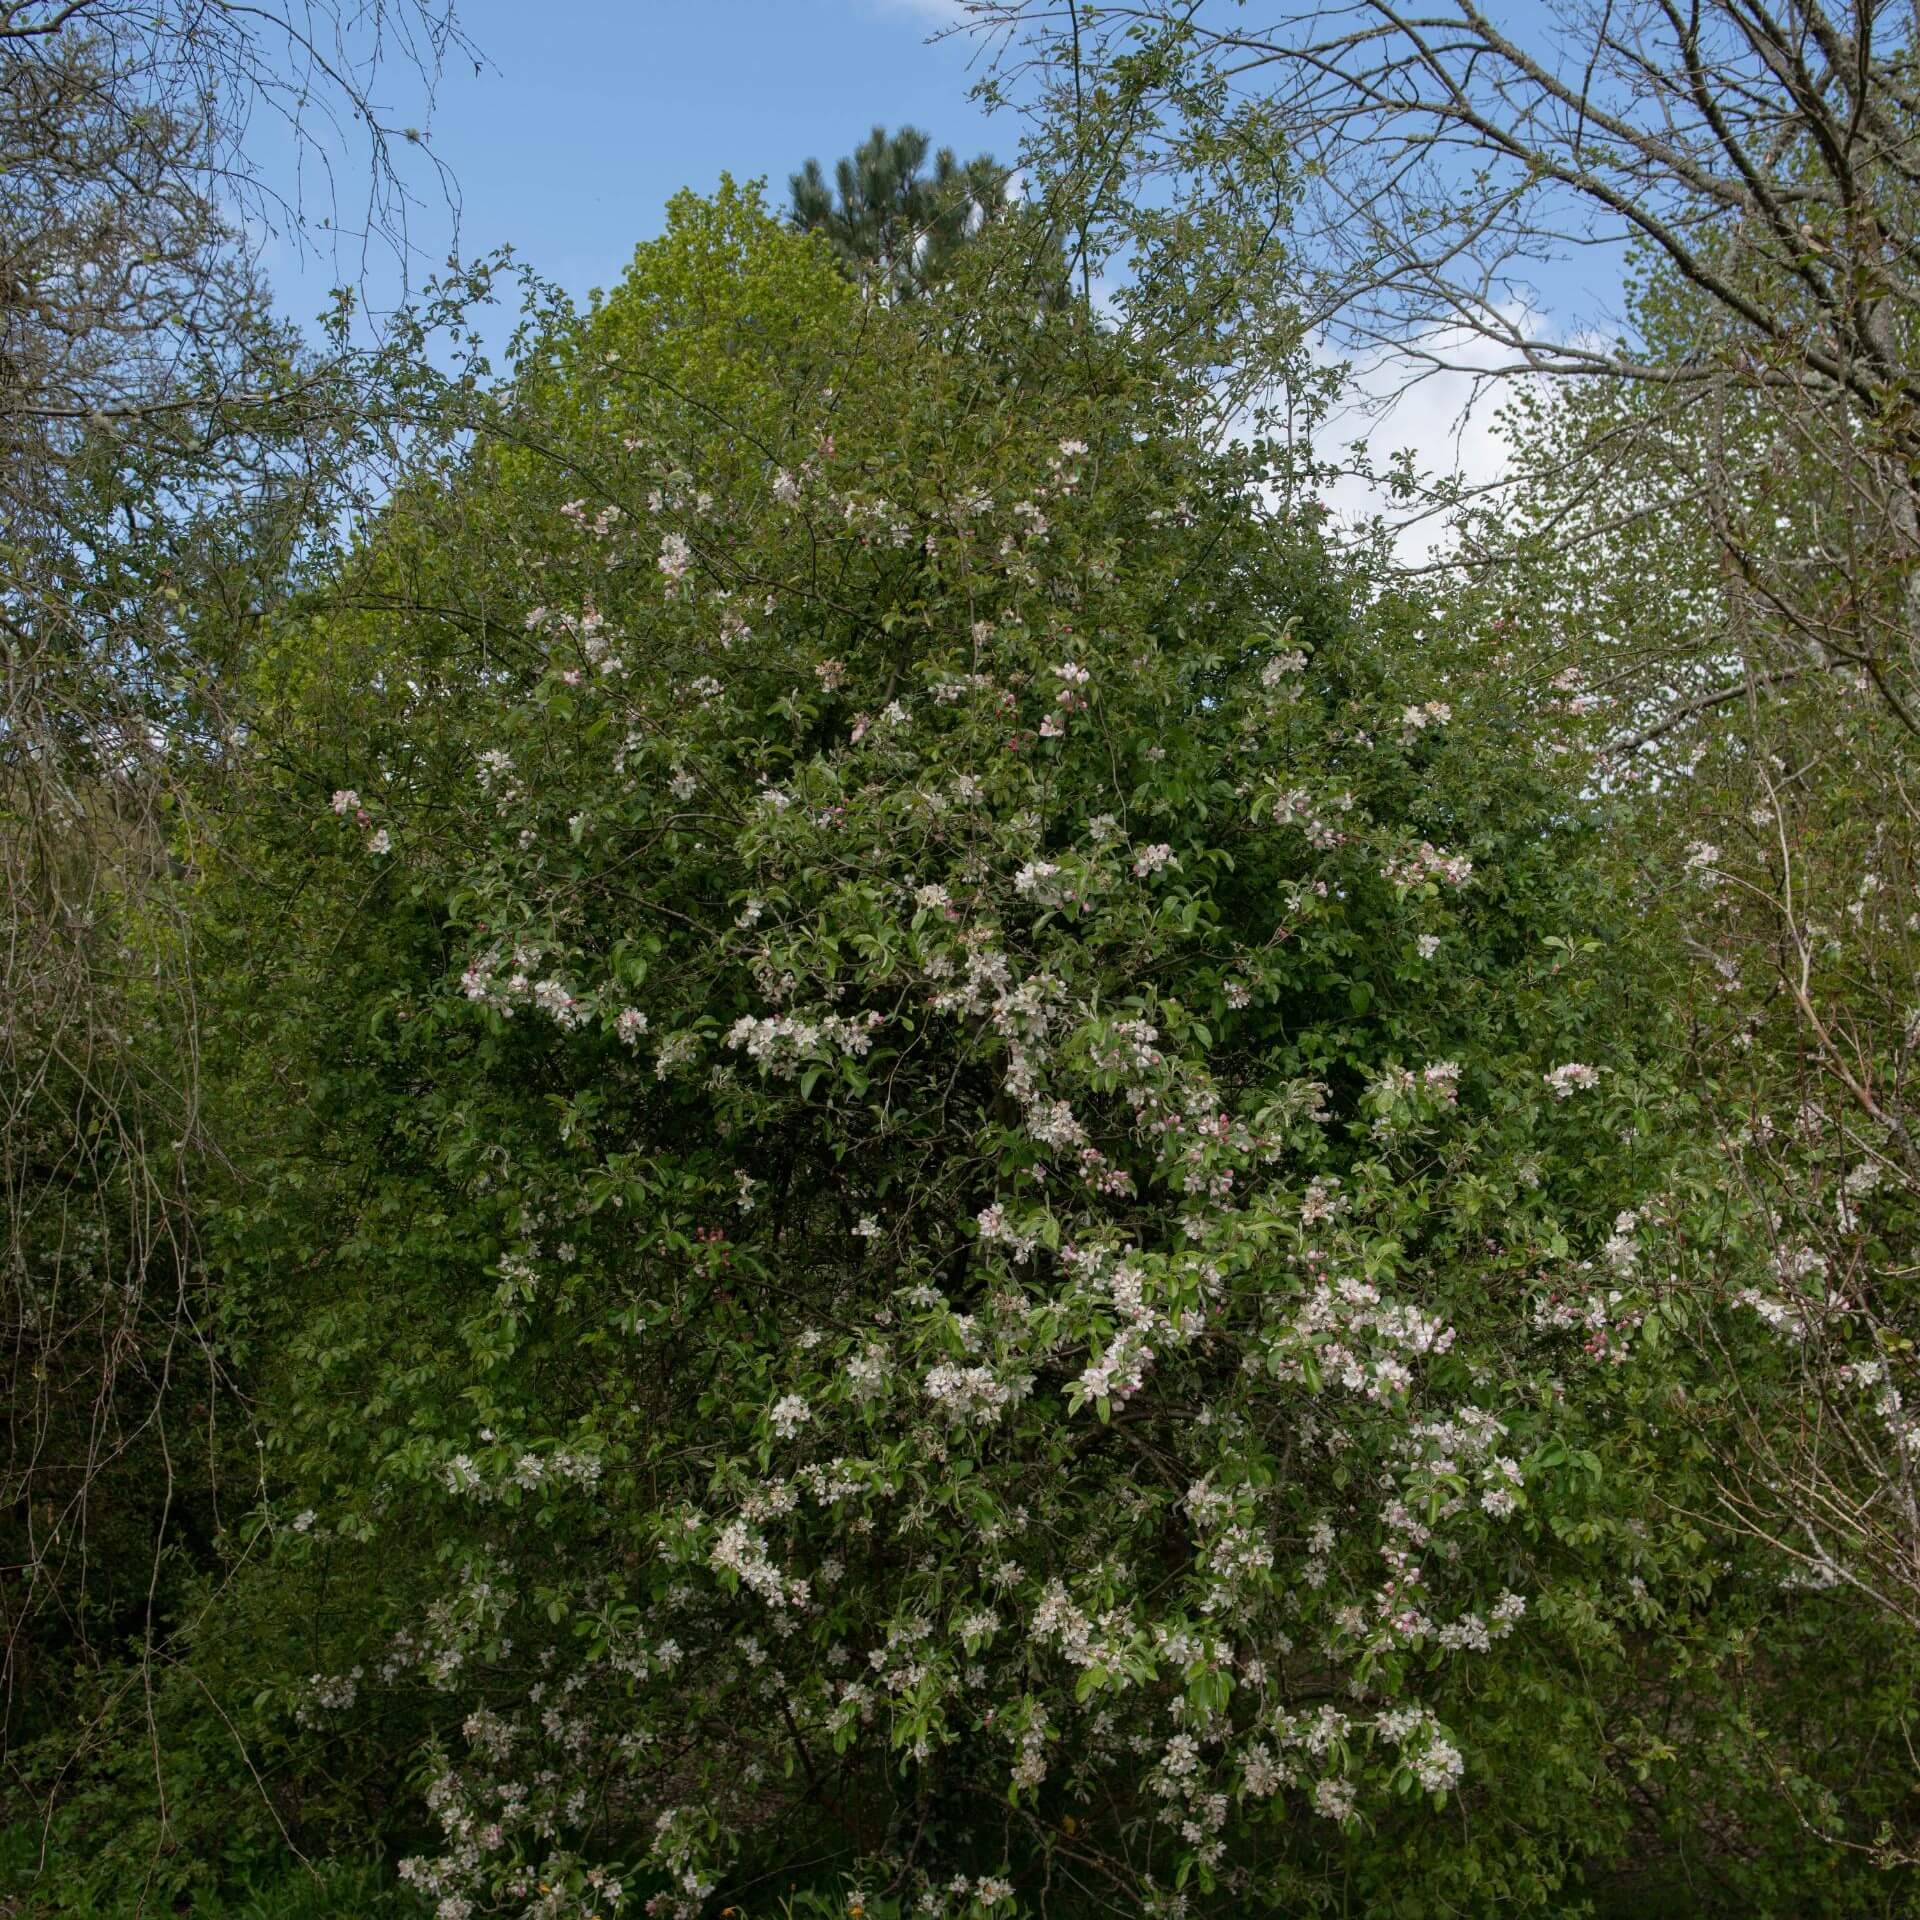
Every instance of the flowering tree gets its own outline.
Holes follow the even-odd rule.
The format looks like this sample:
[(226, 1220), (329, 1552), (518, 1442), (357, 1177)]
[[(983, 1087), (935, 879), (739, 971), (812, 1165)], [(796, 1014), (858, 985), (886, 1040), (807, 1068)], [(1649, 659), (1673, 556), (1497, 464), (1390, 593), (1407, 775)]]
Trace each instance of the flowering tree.
[(800, 1901), (956, 1914), (1305, 1899), (1340, 1879), (1545, 1894), (1610, 1824), (1561, 1716), (1516, 1721), (1512, 1704), (1565, 1650), (1536, 1620), (1602, 1472), (1558, 1383), (1568, 1361), (1627, 1342), (1614, 1308), (1662, 1141), (1634, 1056), (1634, 981), (1598, 968), (1589, 828), (1509, 742), (1455, 738), (1449, 702), (1382, 664), (1415, 657), (1395, 619), (1265, 505), (1263, 449), (1216, 452), (1198, 432), (1210, 394), (1067, 313), (1036, 322), (983, 239), (933, 300), (865, 307), (820, 248), (732, 189), (684, 200), (605, 303), (539, 330), (476, 443), (402, 497), (325, 606), (290, 634), (234, 913), (254, 987), (279, 1173), (225, 1216), (238, 1313), (289, 1369), (270, 1397), (281, 1450), (259, 1540), (289, 1633), (289, 1716), (318, 1736), (416, 1741), (432, 1825), (404, 1869), (445, 1914), (700, 1913), (778, 1873)]

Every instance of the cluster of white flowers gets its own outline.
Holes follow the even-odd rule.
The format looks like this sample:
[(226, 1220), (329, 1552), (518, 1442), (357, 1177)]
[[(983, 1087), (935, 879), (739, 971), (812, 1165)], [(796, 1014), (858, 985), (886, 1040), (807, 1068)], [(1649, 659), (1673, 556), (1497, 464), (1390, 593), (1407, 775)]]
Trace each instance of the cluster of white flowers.
[(335, 789), (330, 800), (331, 811), (338, 816), (353, 815), (356, 822), (363, 830), (369, 829), (364, 840), (365, 851), (376, 856), (388, 854), (393, 845), (390, 830), (384, 827), (372, 828), (371, 817), (356, 789)]
[(1379, 1735), (1401, 1750), (1422, 1788), (1430, 1792), (1447, 1791), (1458, 1785), (1465, 1772), (1465, 1760), (1458, 1747), (1449, 1739), (1430, 1710), (1415, 1706), (1384, 1711), (1376, 1717), (1375, 1728)]
[(576, 1028), (586, 1023), (590, 1010), (586, 1002), (578, 997), (557, 978), (546, 978), (533, 983), (529, 994), (534, 1006), (565, 1028)]
[(1358, 1799), (1357, 1790), (1352, 1783), (1342, 1778), (1328, 1776), (1320, 1779), (1315, 1785), (1312, 1800), (1315, 1811), (1328, 1819), (1343, 1823), (1353, 1817), (1357, 1809)]
[(949, 1362), (932, 1367), (922, 1382), (922, 1393), (944, 1419), (955, 1425), (994, 1425), (1032, 1389), (1031, 1376), (1017, 1375), (1004, 1379), (989, 1365), (962, 1367)]
[(1716, 845), (1704, 840), (1696, 840), (1687, 846), (1682, 870), (1695, 877), (1704, 886), (1711, 888), (1718, 885), (1720, 850)]
[(548, 1483), (590, 1488), (599, 1482), (605, 1464), (596, 1456), (570, 1448), (558, 1448), (543, 1457), (525, 1450), (501, 1468), (490, 1470), (465, 1452), (457, 1453), (441, 1465), (438, 1477), (449, 1492), (485, 1503), (498, 1498), (508, 1487), (526, 1490)]
[(791, 1604), (805, 1604), (806, 1583), (786, 1579), (768, 1557), (766, 1540), (744, 1519), (737, 1518), (724, 1525), (715, 1537), (709, 1553), (709, 1564), (716, 1570), (729, 1574), (771, 1606), (783, 1610)]
[(812, 1418), (810, 1407), (805, 1398), (797, 1394), (789, 1394), (778, 1401), (771, 1410), (769, 1420), (776, 1434), (783, 1439), (792, 1439)]
[(1353, 1273), (1338, 1278), (1319, 1278), (1297, 1309), (1276, 1324), (1267, 1341), (1266, 1367), (1276, 1377), (1322, 1387), (1337, 1387), (1379, 1402), (1405, 1394), (1412, 1386), (1412, 1361), (1449, 1352), (1457, 1335), (1444, 1321), (1409, 1304), (1385, 1300), (1374, 1282)]
[(1004, 1246), (1017, 1264), (1024, 1264), (1032, 1257), (1039, 1243), (1039, 1231), (1013, 1226), (1003, 1204), (996, 1202), (983, 1209), (976, 1218), (976, 1225), (982, 1242)]
[(892, 1370), (891, 1358), (885, 1346), (877, 1342), (870, 1342), (846, 1361), (846, 1371), (855, 1400), (874, 1400), (885, 1392)]
[(584, 499), (575, 499), (563, 503), (558, 511), (582, 530), (591, 530), (597, 537), (605, 538), (611, 535), (625, 517), (621, 508), (615, 504), (606, 505), (596, 513), (590, 514)]
[[(1552, 1289), (1535, 1298), (1531, 1322), (1541, 1333), (1578, 1332), (1587, 1355), (1619, 1365), (1631, 1355), (1631, 1336), (1644, 1320), (1647, 1308), (1616, 1285), (1595, 1286), (1585, 1281), (1592, 1267), (1583, 1264), (1566, 1290)], [(1618, 1273), (1631, 1264), (1617, 1249), (1629, 1248), (1637, 1259), (1637, 1250), (1619, 1223), (1634, 1222), (1637, 1216), (1627, 1213), (1620, 1215), (1603, 1256)]]
[(727, 1033), (724, 1044), (731, 1050), (741, 1050), (766, 1073), (777, 1078), (792, 1078), (809, 1061), (830, 1058), (835, 1051), (857, 1058), (869, 1052), (877, 1029), (884, 1024), (884, 1016), (873, 1010), (856, 1018), (827, 1014), (812, 1018), (789, 1014), (764, 1017), (742, 1016)]
[(1565, 1100), (1577, 1091), (1591, 1090), (1599, 1085), (1599, 1072), (1590, 1065), (1575, 1062), (1562, 1064), (1543, 1074), (1543, 1081), (1557, 1100)]
[(660, 1043), (655, 1058), (655, 1077), (663, 1082), (683, 1069), (690, 1067), (700, 1059), (704, 1047), (700, 1035), (688, 1028), (666, 1035)]
[(365, 1669), (356, 1665), (346, 1674), (330, 1675), (315, 1672), (309, 1679), (304, 1695), (295, 1705), (294, 1718), (298, 1724), (311, 1727), (321, 1725), (325, 1715), (344, 1713), (356, 1704)]
[(1055, 884), (1062, 870), (1057, 863), (1038, 860), (1025, 863), (1015, 874), (1013, 882), (1015, 893), (1044, 905), (1055, 906), (1065, 903), (1066, 889)]

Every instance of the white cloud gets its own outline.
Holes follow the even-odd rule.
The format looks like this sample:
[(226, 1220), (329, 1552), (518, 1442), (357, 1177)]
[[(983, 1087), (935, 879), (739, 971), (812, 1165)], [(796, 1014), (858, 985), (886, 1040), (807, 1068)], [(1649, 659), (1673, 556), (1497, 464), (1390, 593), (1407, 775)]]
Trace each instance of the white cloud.
[[(1494, 372), (1512, 365), (1513, 351), (1462, 328), (1446, 328), (1415, 336), (1404, 348), (1383, 351), (1352, 367), (1350, 396), (1316, 436), (1323, 456), (1345, 462), (1347, 447), (1359, 441), (1375, 474), (1384, 472), (1396, 452), (1411, 451), (1415, 472), (1431, 483), (1456, 477), (1468, 490), (1494, 487), (1508, 472), (1509, 452), (1496, 423), (1497, 412), (1516, 396), (1517, 383), (1530, 376)], [(1384, 488), (1356, 474), (1344, 477), (1328, 490), (1326, 501), (1349, 527), (1378, 513), (1396, 528), (1395, 550), (1404, 562), (1417, 563), (1444, 549), (1449, 537), (1444, 515), (1392, 498)], [(1323, 350), (1315, 355), (1323, 365), (1335, 357)]]

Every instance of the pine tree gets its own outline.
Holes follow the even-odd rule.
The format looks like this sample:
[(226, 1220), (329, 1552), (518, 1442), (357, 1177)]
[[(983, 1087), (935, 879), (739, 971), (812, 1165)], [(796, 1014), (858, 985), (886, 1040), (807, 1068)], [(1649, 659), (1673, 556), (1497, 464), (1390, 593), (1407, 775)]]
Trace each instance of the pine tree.
[(932, 153), (932, 174), (925, 172), (932, 137), (917, 128), (903, 127), (893, 134), (876, 124), (867, 140), (836, 164), (831, 186), (817, 158), (791, 177), (792, 223), (797, 230), (824, 234), (850, 277), (898, 297), (914, 297), (942, 280), (956, 250), (984, 223), (1020, 204), (1008, 194), (1013, 170), (984, 153), (962, 164), (949, 146)]

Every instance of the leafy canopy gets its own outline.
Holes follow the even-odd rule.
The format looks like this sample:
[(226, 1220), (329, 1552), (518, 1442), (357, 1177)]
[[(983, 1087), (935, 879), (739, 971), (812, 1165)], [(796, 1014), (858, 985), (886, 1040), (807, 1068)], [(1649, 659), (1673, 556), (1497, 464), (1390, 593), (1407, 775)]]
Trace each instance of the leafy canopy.
[[(1137, 1901), (1315, 1897), (1359, 1866), (1383, 1896), (1417, 1854), (1430, 1886), (1501, 1883), (1540, 1899), (1611, 1824), (1560, 1722), (1504, 1724), (1494, 1706), (1563, 1656), (1531, 1623), (1602, 1469), (1565, 1423), (1557, 1369), (1608, 1308), (1592, 1259), (1635, 1257), (1619, 1208), (1660, 1170), (1630, 978), (1597, 969), (1588, 825), (1499, 740), (1451, 741), (1447, 703), (1394, 681), (1395, 619), (1268, 506), (1264, 449), (1218, 449), (1203, 430), (1211, 395), (1069, 314), (1036, 321), (983, 239), (932, 302), (864, 304), (817, 248), (735, 188), (687, 198), (603, 304), (547, 322), (479, 445), (400, 500), (327, 604), (285, 636), (289, 697), (230, 910), (247, 978), (303, 982), (259, 1004), (259, 1074), (301, 1089), (263, 1181), (224, 1218), (239, 1315), (279, 1357), (277, 1491), (264, 1514), (280, 1618), (312, 1622), (279, 1686), (291, 1717), (338, 1740), (411, 1721), (438, 1837), (412, 1836), (408, 1877), (455, 1910), (688, 1912), (818, 1840), (811, 1888), (1008, 1914), (1059, 1869)], [(1466, 1853), (1431, 1811), (1459, 1792), (1487, 1817)]]

